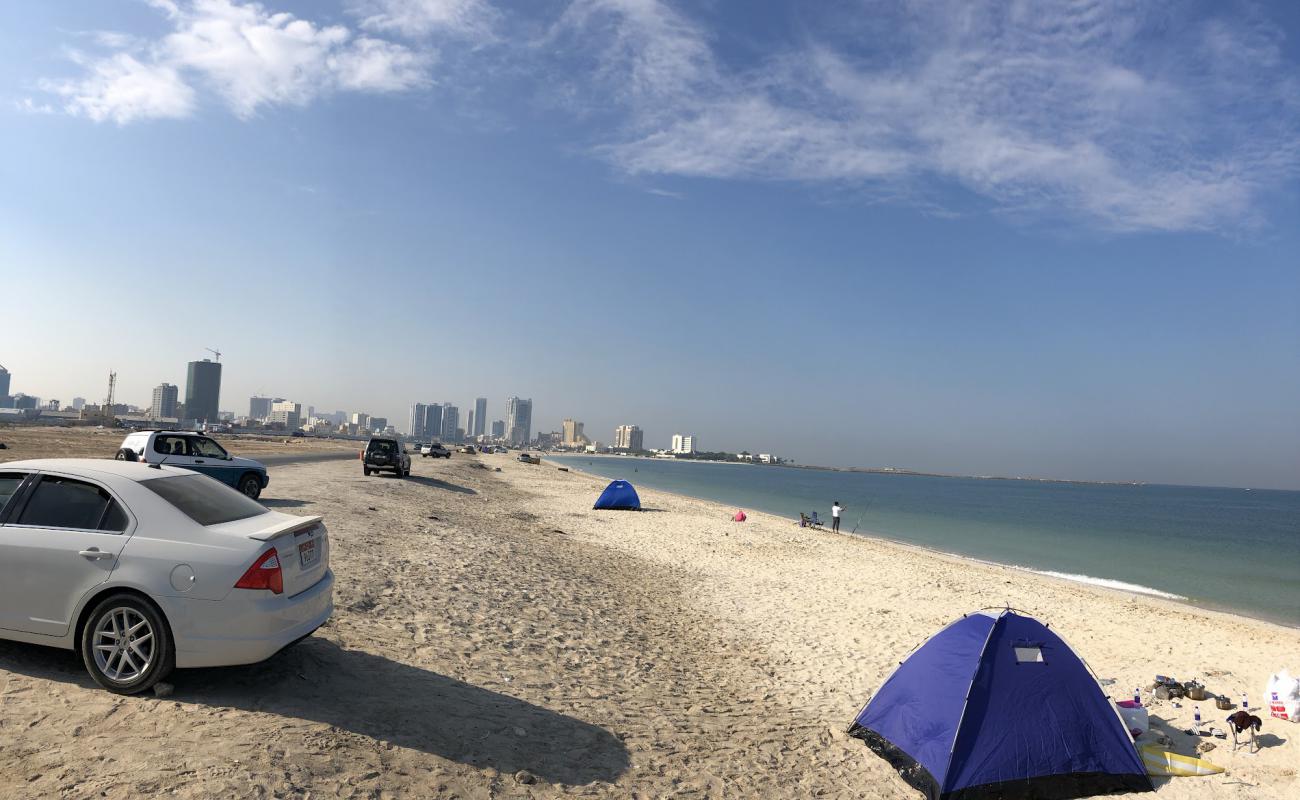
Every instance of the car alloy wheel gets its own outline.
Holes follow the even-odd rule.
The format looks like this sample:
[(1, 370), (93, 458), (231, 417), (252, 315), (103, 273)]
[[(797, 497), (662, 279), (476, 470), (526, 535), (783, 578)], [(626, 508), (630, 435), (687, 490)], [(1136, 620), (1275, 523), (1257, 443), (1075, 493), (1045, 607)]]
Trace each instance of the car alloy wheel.
[(256, 500), (260, 497), (261, 483), (259, 479), (253, 475), (247, 475), (240, 481), (239, 490), (244, 494), (252, 499)]
[(108, 597), (98, 604), (87, 619), (80, 637), (80, 651), (87, 670), (96, 683), (115, 694), (134, 694), (147, 690), (170, 673), (174, 667), (175, 657), (170, 631), (165, 620), (157, 609), (145, 599), (131, 594), (116, 594)]
[(105, 678), (116, 684), (131, 684), (146, 674), (156, 658), (158, 638), (151, 622), (137, 610), (127, 607), (116, 607), (100, 617), (92, 633), (92, 646), (96, 665)]

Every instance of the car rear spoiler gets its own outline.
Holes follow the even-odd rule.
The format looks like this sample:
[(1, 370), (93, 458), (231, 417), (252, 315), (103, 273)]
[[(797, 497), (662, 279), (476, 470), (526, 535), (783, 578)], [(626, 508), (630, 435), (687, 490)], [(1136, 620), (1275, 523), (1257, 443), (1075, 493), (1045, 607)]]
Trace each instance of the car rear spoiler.
[(249, 534), (249, 538), (260, 541), (268, 541), (290, 532), (295, 532), (313, 527), (321, 522), (323, 518), (319, 516), (300, 517), (296, 516), (282, 522)]

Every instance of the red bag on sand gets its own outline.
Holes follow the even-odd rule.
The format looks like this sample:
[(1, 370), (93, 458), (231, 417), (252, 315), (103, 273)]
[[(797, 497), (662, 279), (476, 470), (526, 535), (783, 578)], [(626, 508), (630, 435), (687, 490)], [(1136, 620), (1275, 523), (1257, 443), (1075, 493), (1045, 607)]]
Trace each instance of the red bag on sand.
[(742, 522), (746, 521), (747, 517), (743, 510), (738, 510), (733, 518), (735, 522)]

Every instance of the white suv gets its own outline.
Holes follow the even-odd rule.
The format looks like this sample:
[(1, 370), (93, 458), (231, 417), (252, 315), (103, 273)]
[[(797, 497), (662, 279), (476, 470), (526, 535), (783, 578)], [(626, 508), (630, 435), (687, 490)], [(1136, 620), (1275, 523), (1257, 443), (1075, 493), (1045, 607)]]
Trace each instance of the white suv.
[(123, 441), (116, 455), (116, 460), (135, 461), (181, 467), (207, 475), (235, 488), (246, 496), (256, 499), (269, 482), (266, 467), (258, 461), (230, 455), (223, 447), (210, 437), (191, 431), (151, 430), (131, 433)]
[(451, 454), (449, 450), (440, 443), (433, 443), (422, 446), (420, 450), (421, 456), (426, 458), (431, 457), (437, 458), (439, 457), (449, 459)]

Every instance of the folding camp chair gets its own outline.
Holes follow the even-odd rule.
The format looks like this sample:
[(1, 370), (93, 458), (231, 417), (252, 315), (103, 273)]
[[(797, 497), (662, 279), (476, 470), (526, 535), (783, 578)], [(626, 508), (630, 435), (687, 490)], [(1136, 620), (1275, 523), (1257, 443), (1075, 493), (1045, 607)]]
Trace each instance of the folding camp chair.
[[(1242, 743), (1248, 744), (1248, 751), (1253, 753), (1258, 751), (1258, 742), (1255, 734), (1262, 726), (1262, 721), (1259, 717), (1252, 715), (1245, 711), (1240, 711), (1227, 718), (1233, 738), (1233, 751), (1235, 752)], [(1239, 735), (1249, 733), (1249, 740), (1245, 742), (1239, 741)]]
[(819, 518), (817, 513), (815, 510), (810, 517), (810, 524), (814, 527), (822, 527), (823, 524)]

